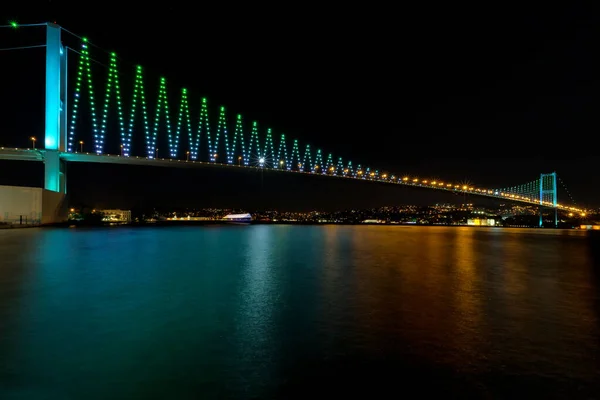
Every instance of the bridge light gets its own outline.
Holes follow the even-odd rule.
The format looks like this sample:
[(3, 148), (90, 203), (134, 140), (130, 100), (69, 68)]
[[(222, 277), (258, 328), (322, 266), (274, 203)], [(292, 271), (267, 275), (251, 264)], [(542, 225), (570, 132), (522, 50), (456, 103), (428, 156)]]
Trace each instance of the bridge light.
[(264, 157), (261, 157), (259, 158), (259, 162), (262, 166), (265, 162), (265, 158)]

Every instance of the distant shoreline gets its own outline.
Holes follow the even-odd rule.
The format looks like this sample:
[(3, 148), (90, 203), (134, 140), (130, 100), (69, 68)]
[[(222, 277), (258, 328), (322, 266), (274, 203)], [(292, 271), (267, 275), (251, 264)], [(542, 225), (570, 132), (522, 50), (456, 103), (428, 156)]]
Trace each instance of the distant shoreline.
[[(46, 228), (68, 228), (79, 227), (83, 228), (100, 227), (114, 228), (117, 227), (149, 227), (190, 226), (224, 226), (228, 225), (233, 226), (256, 225), (295, 225), (314, 226), (329, 225), (352, 226), (387, 226), (410, 227), (458, 227), (488, 228), (536, 229), (541, 229), (536, 226), (497, 226), (475, 225), (453, 225), (431, 224), (391, 223), (362, 223), (342, 222), (338, 223), (332, 222), (319, 222), (263, 221), (254, 221), (250, 223), (239, 223), (216, 220), (204, 221), (167, 221), (145, 222), (121, 223), (108, 223), (104, 222), (100, 223), (68, 222), (40, 225), (0, 225), (0, 229), (14, 229), (39, 227)], [(573, 227), (546, 227), (542, 229), (581, 230), (581, 229)]]

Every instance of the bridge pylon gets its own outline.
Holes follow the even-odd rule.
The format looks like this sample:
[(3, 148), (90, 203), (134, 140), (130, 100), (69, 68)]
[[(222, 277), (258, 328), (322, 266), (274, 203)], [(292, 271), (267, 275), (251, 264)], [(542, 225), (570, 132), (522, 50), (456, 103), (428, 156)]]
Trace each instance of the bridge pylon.
[(61, 41), (61, 27), (55, 24), (47, 23), (46, 28), (46, 80), (45, 103), (45, 146), (44, 157), (45, 171), (44, 190), (66, 194), (66, 166), (60, 157), (60, 152), (66, 151), (67, 139), (67, 53)]
[(540, 174), (539, 191), (540, 204), (539, 213), (539, 226), (542, 227), (543, 225), (543, 221), (542, 210), (545, 202), (551, 202), (554, 210), (554, 226), (558, 228), (558, 211), (557, 204), (558, 206), (557, 195), (557, 176), (555, 172), (544, 174), (545, 173)]

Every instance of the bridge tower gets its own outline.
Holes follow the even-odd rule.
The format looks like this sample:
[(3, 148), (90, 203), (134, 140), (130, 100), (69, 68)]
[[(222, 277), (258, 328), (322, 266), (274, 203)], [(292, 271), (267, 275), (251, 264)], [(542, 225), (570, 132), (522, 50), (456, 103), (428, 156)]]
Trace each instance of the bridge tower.
[(61, 27), (55, 24), (47, 23), (46, 34), (46, 81), (45, 104), (45, 150), (44, 154), (45, 174), (44, 189), (66, 195), (66, 163), (60, 159), (60, 153), (66, 151), (67, 139), (67, 104), (66, 100), (67, 90), (67, 53), (61, 42)]
[(542, 173), (540, 176), (539, 193), (540, 200), (539, 219), (539, 226), (542, 227), (543, 225), (542, 209), (545, 201), (551, 202), (553, 206), (554, 210), (554, 226), (558, 228), (557, 189), (557, 179), (556, 172), (546, 174)]

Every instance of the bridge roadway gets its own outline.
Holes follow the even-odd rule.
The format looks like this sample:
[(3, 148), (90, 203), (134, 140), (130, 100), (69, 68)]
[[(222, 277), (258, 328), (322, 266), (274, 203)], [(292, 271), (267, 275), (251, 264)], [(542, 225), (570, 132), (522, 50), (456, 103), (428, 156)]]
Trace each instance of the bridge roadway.
[[(93, 153), (80, 153), (60, 152), (60, 158), (68, 162), (101, 163), (166, 167), (192, 168), (197, 167), (238, 168), (253, 169), (257, 170), (264, 169), (271, 171), (312, 175), (317, 175), (311, 172), (255, 166), (250, 166), (199, 161), (162, 158), (151, 158), (134, 156), (126, 157), (106, 154), (100, 155)], [(422, 180), (415, 178), (399, 178), (395, 179), (382, 177), (376, 178), (360, 177), (332, 174), (318, 174), (334, 178), (362, 180), (445, 191), (456, 193), (465, 193), (485, 197), (539, 206), (539, 200), (525, 198), (521, 196), (509, 193), (501, 193), (493, 190), (470, 187), (466, 189), (458, 185), (445, 184), (441, 182)], [(44, 162), (44, 149), (31, 149), (0, 147), (0, 160), (29, 161)], [(577, 208), (562, 205), (554, 206), (548, 202), (542, 205), (547, 208), (556, 208), (564, 211), (579, 212), (584, 211)]]

